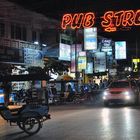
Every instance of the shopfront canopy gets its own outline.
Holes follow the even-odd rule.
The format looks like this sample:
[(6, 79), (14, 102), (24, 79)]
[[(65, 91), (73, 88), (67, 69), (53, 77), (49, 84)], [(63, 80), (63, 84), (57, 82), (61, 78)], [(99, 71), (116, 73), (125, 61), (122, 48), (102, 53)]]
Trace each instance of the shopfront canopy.
[(63, 76), (58, 76), (56, 80), (62, 80), (66, 81), (73, 80), (73, 78), (71, 76), (67, 75), (61, 75)]
[(23, 75), (14, 75), (0, 76), (0, 82), (7, 81), (7, 82), (16, 81), (31, 81), (40, 80), (44, 80), (48, 81), (52, 78), (48, 75), (44, 74), (27, 74)]

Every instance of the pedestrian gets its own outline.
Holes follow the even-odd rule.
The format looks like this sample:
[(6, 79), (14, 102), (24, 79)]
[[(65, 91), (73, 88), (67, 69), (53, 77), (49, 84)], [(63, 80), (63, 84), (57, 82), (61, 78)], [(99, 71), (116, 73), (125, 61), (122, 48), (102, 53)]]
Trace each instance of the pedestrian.
[(100, 80), (99, 87), (99, 89), (104, 89), (104, 84), (102, 80)]
[(2, 87), (4, 90), (4, 95), (5, 93), (4, 99), (5, 105), (8, 106), (9, 104), (9, 97), (12, 90), (11, 82), (5, 81), (4, 80)]
[(74, 92), (71, 85), (69, 83), (68, 87), (67, 92), (69, 92), (68, 97), (68, 101), (72, 101), (73, 95), (74, 97)]

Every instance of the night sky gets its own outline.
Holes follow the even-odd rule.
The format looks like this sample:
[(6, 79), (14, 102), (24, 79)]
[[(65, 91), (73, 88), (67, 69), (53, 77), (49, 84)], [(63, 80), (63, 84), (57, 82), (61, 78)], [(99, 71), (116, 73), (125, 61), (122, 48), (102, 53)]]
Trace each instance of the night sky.
[(92, 0), (8, 0), (14, 2), (28, 9), (41, 13), (46, 16), (52, 18), (56, 19), (61, 21), (62, 17), (65, 13), (73, 13), (86, 12), (84, 13), (91, 11), (89, 12), (93, 12), (96, 14), (96, 18), (98, 29), (98, 35), (105, 36), (103, 37), (111, 38), (115, 41), (118, 41), (123, 40), (127, 41), (128, 56), (135, 56), (136, 54), (136, 46), (138, 49), (138, 55), (140, 55), (140, 26), (138, 27), (134, 26), (132, 27), (128, 30), (120, 30), (116, 32), (112, 33), (108, 33), (101, 30), (100, 31), (101, 27), (99, 23), (100, 18), (105, 12), (110, 10), (114, 11), (127, 10), (136, 10), (140, 9), (140, 1), (138, 0)]

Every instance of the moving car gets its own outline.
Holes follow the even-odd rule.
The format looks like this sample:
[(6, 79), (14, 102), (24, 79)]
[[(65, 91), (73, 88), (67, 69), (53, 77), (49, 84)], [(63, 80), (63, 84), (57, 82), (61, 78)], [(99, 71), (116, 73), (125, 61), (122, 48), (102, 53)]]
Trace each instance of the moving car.
[(118, 81), (113, 81), (104, 92), (103, 95), (104, 105), (107, 106), (113, 103), (122, 104), (136, 104), (138, 103), (139, 95), (139, 89), (135, 81), (133, 80), (116, 80)]

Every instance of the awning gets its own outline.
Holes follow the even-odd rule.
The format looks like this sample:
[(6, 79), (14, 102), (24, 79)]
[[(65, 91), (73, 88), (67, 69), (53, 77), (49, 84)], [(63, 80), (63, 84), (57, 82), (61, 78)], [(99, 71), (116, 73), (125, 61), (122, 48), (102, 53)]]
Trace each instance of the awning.
[(52, 78), (48, 75), (44, 74), (27, 74), (25, 75), (12, 75), (4, 76), (0, 76), (0, 82), (7, 81), (9, 82), (14, 81), (29, 81), (40, 80), (44, 80), (48, 81)]
[(65, 80), (66, 81), (73, 80), (73, 78), (71, 76), (67, 75), (63, 75), (61, 76), (57, 76), (59, 77), (55, 80)]

